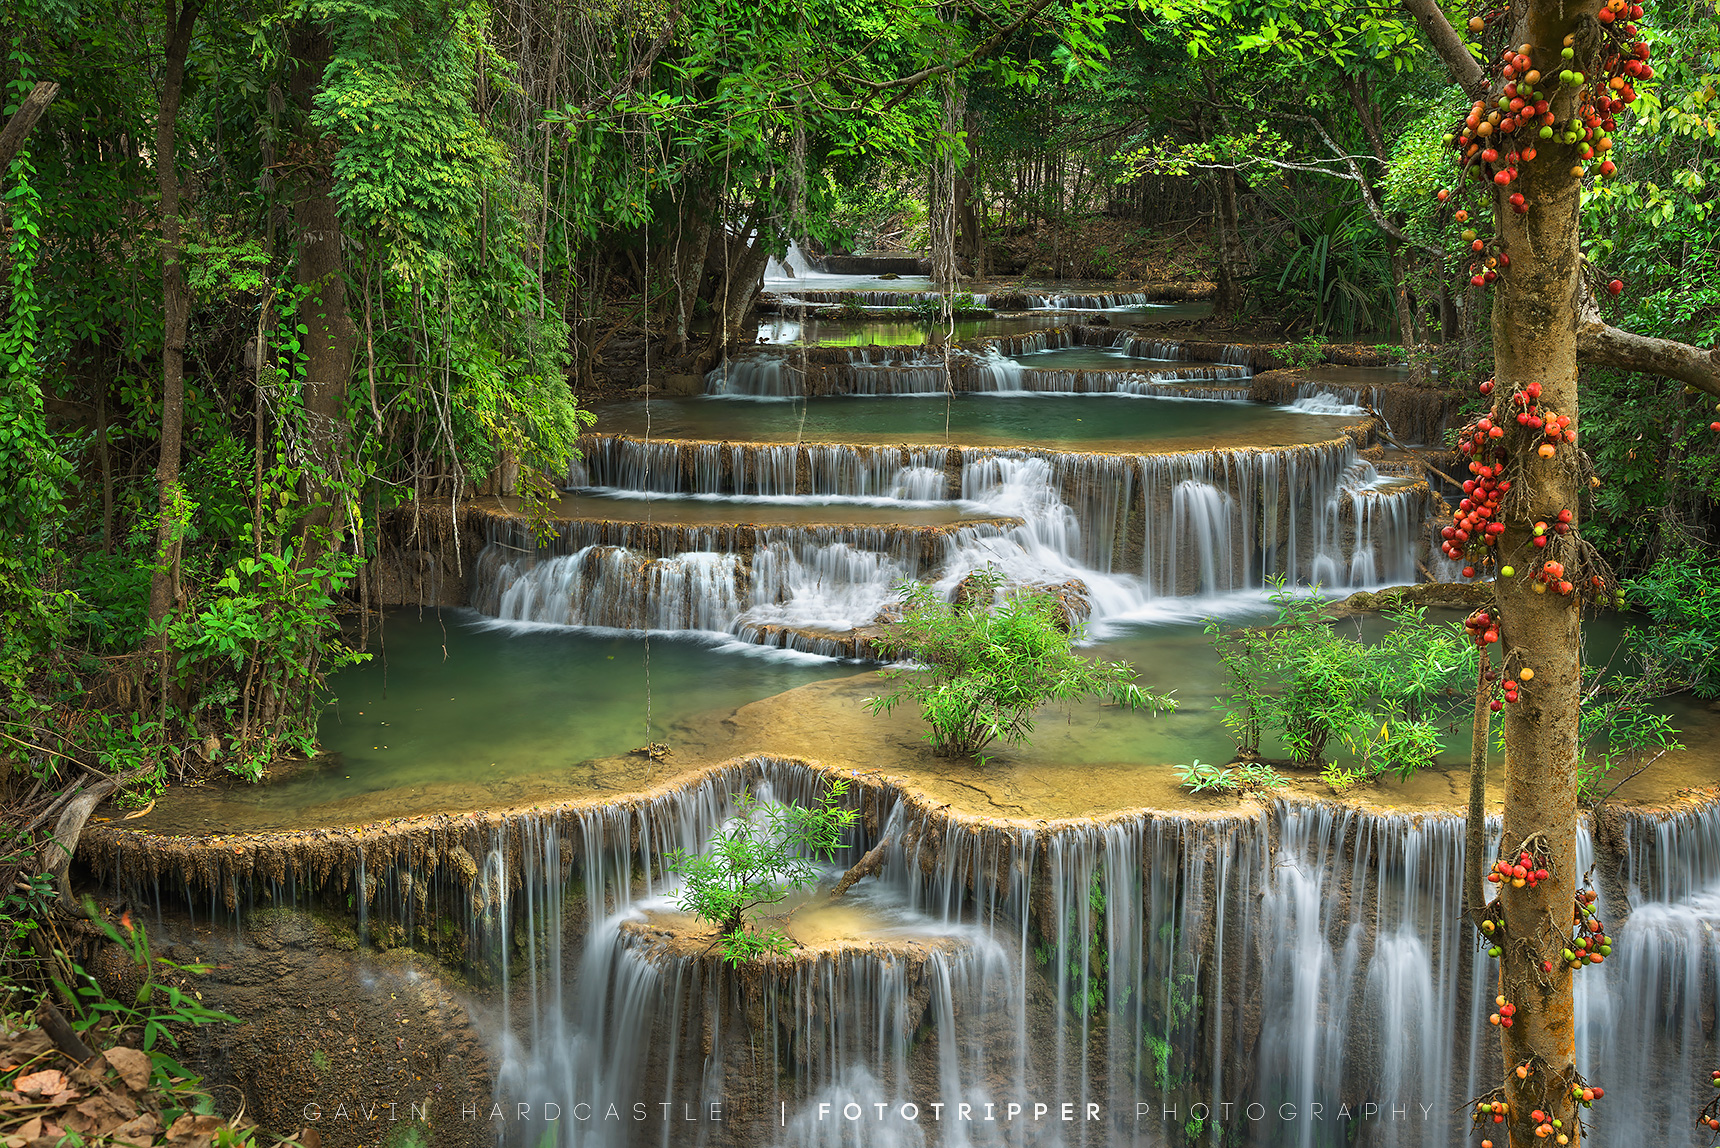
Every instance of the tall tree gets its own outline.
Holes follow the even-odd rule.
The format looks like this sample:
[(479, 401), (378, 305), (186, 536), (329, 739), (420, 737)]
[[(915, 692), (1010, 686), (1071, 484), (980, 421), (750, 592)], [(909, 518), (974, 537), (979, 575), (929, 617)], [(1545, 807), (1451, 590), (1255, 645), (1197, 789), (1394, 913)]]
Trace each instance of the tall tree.
[(292, 219), (297, 284), (305, 294), (299, 305), (299, 321), (305, 326), (303, 394), (309, 460), (303, 497), (307, 512), (300, 525), (307, 538), (306, 556), (335, 543), (345, 514), (336, 503), (350, 449), (346, 405), (357, 335), (348, 304), (343, 249), (343, 227), (334, 193), (333, 163), (336, 143), (313, 116), (313, 103), (334, 48), (327, 25), (304, 19), (294, 25), (288, 43), (293, 66), (288, 88), (300, 121)]
[(184, 413), (184, 361), (190, 302), (183, 265), (181, 193), (177, 167), (177, 121), (184, 88), (186, 62), (202, 0), (164, 0), (164, 28), (168, 37), (157, 121), (154, 159), (159, 191), (158, 213), (163, 284), (163, 311), (161, 433), (157, 471), (159, 517), (149, 604), (149, 620), (160, 625), (177, 599), (180, 543), (184, 529), (180, 477)]
[(1578, 360), (1590, 357), (1630, 369), (1669, 374), (1710, 390), (1713, 354), (1687, 345), (1634, 337), (1601, 323), (1588, 302), (1579, 243), (1579, 203), (1588, 161), (1611, 170), (1609, 134), (1650, 54), (1633, 23), (1643, 9), (1617, 0), (1597, 7), (1591, 0), (1533, 0), (1468, 22), (1492, 44), (1484, 70), (1434, 0), (1402, 0), (1475, 105), (1456, 137), (1464, 178), (1481, 182), (1495, 237), (1475, 237), (1477, 291), (1492, 281), (1494, 376), (1482, 389), (1494, 397), (1490, 423), (1470, 439), (1472, 473), (1511, 484), (1498, 503), (1497, 566), (1521, 567), (1519, 575), (1496, 579), (1497, 629), (1485, 635), (1500, 642), (1505, 678), (1520, 682), (1521, 700), (1505, 706), (1506, 781), (1503, 848), (1509, 860), (1527, 851), (1547, 876), (1539, 880), (1502, 882), (1496, 908), (1502, 932), (1498, 994), (1509, 1006), (1500, 1029), (1505, 1067), (1503, 1128), (1511, 1148), (1529, 1148), (1551, 1137), (1574, 1146), (1581, 1140), (1570, 946), (1578, 895), (1576, 854), (1581, 605), (1605, 580), (1604, 568), (1579, 534), (1587, 461), (1578, 449)]

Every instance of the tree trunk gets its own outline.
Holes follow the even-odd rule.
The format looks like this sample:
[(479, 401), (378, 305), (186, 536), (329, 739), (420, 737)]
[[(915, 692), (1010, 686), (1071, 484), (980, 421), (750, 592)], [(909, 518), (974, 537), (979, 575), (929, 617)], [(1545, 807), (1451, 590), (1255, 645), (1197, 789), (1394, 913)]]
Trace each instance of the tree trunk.
[[(1407, 283), (1410, 266), (1410, 254), (1405, 245), (1389, 233), (1383, 236), (1389, 257), (1393, 299), (1400, 344), (1407, 348), (1417, 345), (1417, 326)], [(1345, 83), (1371, 149), (1382, 170), (1389, 170), (1390, 152), (1386, 140), (1381, 111), (1375, 98), (1373, 85), (1365, 73), (1357, 77), (1346, 77)], [(1405, 221), (1402, 213), (1394, 213), (1390, 221), (1401, 229)], [(1361, 192), (1365, 196), (1370, 193), (1364, 187)]]
[(1240, 225), (1234, 171), (1226, 170), (1217, 174), (1219, 239), (1218, 263), (1214, 318), (1233, 316), (1242, 309), (1244, 292), (1240, 281), (1246, 260), (1240, 240)]
[[(148, 614), (153, 623), (163, 622), (178, 597), (178, 557), (182, 527), (178, 520), (180, 462), (184, 407), (184, 356), (190, 297), (183, 273), (179, 182), (176, 167), (176, 120), (182, 94), (185, 64), (192, 33), (203, 0), (188, 0), (176, 11), (175, 0), (165, 0), (165, 27), (170, 38), (163, 64), (163, 87), (159, 105), (154, 158), (160, 195), (158, 210), (164, 305), (163, 380), (160, 450), (157, 473), (159, 515)], [(165, 641), (161, 643), (165, 673)]]
[(59, 93), (59, 84), (42, 80), (36, 84), (0, 132), (0, 173), (6, 172), (38, 120)]
[(339, 501), (349, 449), (347, 398), (358, 333), (349, 313), (342, 249), (342, 227), (333, 193), (333, 142), (310, 124), (312, 103), (333, 47), (325, 26), (301, 21), (290, 35), (289, 53), (298, 62), (288, 88), (301, 117), (300, 133), (313, 162), (304, 169), (294, 189), (293, 230), (296, 249), (296, 282), (310, 292), (300, 305), (299, 319), (309, 330), (302, 343), (305, 354), (303, 396), (312, 464), (303, 480), (306, 514), (300, 528), (306, 540), (300, 557), (307, 560), (337, 546), (346, 515)]
[(693, 216), (689, 221), (684, 213), (681, 222), (683, 228), (678, 247), (673, 250), (673, 281), (676, 299), (671, 354), (678, 357), (687, 353), (688, 331), (705, 274), (707, 257), (716, 209), (709, 196), (701, 191), (690, 197), (685, 206), (686, 213)]
[[(1536, 558), (1573, 561), (1575, 533), (1558, 537), (1542, 551), (1533, 546), (1533, 524), (1578, 509), (1576, 448), (1562, 443), (1553, 459), (1540, 459), (1531, 443), (1511, 459), (1516, 484), (1503, 504), (1499, 562), (1516, 564), (1523, 573), (1495, 584), (1504, 675), (1533, 670), (1520, 702), (1504, 707), (1506, 773), (1503, 852), (1513, 858), (1523, 842), (1538, 837), (1544, 842), (1549, 879), (1531, 887), (1500, 886), (1505, 930), (1499, 992), (1516, 1008), (1513, 1026), (1501, 1027), (1511, 1148), (1540, 1148), (1529, 1113), (1540, 1108), (1561, 1121), (1573, 1147), (1580, 1139), (1568, 1082), (1574, 1074), (1575, 1040), (1571, 971), (1559, 958), (1570, 932), (1577, 880), (1576, 831), (1580, 674), (1578, 597), (1530, 591)], [(1508, 188), (1494, 188), (1496, 229), (1512, 262), (1498, 280), (1493, 313), (1495, 422), (1511, 425), (1510, 394), (1531, 382), (1541, 385), (1541, 412), (1569, 415), (1578, 424), (1577, 347), (1579, 181), (1570, 174), (1574, 148), (1549, 143)], [(1561, 0), (1532, 0), (1511, 42), (1532, 44), (1532, 59), (1558, 61), (1564, 35), (1574, 27), (1577, 8), (1566, 14)], [(1529, 213), (1515, 216), (1506, 199), (1513, 190), (1527, 196)], [(1572, 98), (1567, 88), (1553, 106), (1561, 121), (1572, 115)], [(1512, 1069), (1537, 1057), (1536, 1070), (1520, 1081)]]
[[(1240, 278), (1246, 271), (1246, 253), (1240, 241), (1240, 219), (1234, 170), (1228, 169), (1214, 174), (1214, 188), (1217, 205), (1214, 216), (1217, 231), (1214, 317), (1222, 319), (1240, 313), (1244, 300)], [(1213, 70), (1209, 66), (1201, 71), (1209, 102), (1215, 104), (1221, 102)], [(1210, 139), (1210, 131), (1197, 108), (1193, 120), (1203, 143)], [(1228, 130), (1228, 116), (1219, 111), (1218, 120), (1221, 129)]]
[(963, 120), (963, 129), (966, 137), (967, 155), (958, 169), (955, 183), (956, 221), (958, 234), (957, 253), (968, 260), (972, 275), (982, 278), (986, 272), (982, 219), (975, 200), (976, 153), (978, 125), (977, 116), (972, 108), (966, 108)]
[(950, 82), (943, 87), (941, 138), (932, 156), (928, 176), (928, 222), (932, 284), (947, 295), (954, 290), (958, 277), (955, 258), (959, 231), (960, 199), (957, 152), (961, 145), (957, 138), (965, 111), (966, 92)]
[[(750, 342), (756, 333), (756, 326), (749, 330), (746, 323), (748, 314), (755, 308), (762, 283), (762, 274), (769, 256), (762, 234), (762, 207), (756, 207), (745, 225), (730, 243), (730, 251), (712, 297), (718, 317), (706, 346), (694, 364), (693, 373), (702, 375), (715, 368), (730, 345), (745, 340)], [(750, 243), (745, 238), (755, 236)]]

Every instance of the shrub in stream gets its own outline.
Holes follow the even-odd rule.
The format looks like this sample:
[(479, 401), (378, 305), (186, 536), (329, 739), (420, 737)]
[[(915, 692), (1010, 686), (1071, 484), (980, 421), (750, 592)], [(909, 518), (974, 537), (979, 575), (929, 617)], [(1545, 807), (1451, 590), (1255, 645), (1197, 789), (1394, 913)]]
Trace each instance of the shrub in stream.
[(810, 808), (761, 800), (748, 792), (737, 797), (736, 816), (715, 831), (702, 853), (674, 850), (665, 858), (665, 868), (684, 880), (676, 903), (684, 911), (721, 930), (720, 944), (725, 959), (735, 965), (761, 955), (787, 955), (792, 948), (788, 937), (778, 929), (748, 930), (747, 913), (784, 901), (793, 891), (815, 885), (821, 876), (816, 860), (830, 861), (859, 813), (841, 805), (850, 783), (840, 778), (832, 780), (824, 796)]
[(901, 588), (902, 619), (888, 624), (875, 645), (883, 654), (911, 656), (915, 664), (880, 671), (881, 677), (897, 684), (893, 692), (868, 699), (867, 707), (873, 714), (887, 714), (906, 699), (915, 702), (930, 727), (925, 736), (938, 756), (970, 756), (999, 738), (1006, 744), (1025, 743), (1033, 731), (1036, 710), (1051, 703), (1072, 704), (1090, 697), (1102, 697), (1129, 707), (1175, 708), (1169, 696), (1149, 694), (1135, 685), (1135, 670), (1126, 662), (1107, 662), (1080, 657), (1072, 650), (1082, 631), (1064, 618), (1055, 596), (1023, 587), (998, 599), (1005, 580), (987, 568), (970, 576), (963, 601), (943, 602), (931, 587), (915, 582)]
[(1342, 632), (1325, 615), (1327, 603), (1315, 590), (1296, 590), (1279, 582), (1270, 596), (1278, 616), (1266, 627), (1231, 629), (1210, 621), (1207, 627), (1230, 681), (1231, 695), (1218, 706), (1245, 762), (1258, 759), (1265, 736), (1278, 738), (1298, 764), (1325, 766), (1329, 751), (1340, 745), (1361, 760), (1358, 774), (1369, 778), (1390, 769), (1404, 777), (1434, 762), (1442, 748), (1442, 735), (1467, 717), (1472, 702), (1477, 653), (1458, 622), (1429, 623), (1424, 608), (1402, 602), (1384, 611), (1393, 626), (1372, 644)]

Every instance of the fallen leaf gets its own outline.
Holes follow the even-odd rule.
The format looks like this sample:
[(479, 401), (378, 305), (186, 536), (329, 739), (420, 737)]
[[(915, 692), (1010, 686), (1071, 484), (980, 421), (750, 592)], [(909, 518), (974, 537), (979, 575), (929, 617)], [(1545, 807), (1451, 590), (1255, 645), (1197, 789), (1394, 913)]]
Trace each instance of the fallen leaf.
[(159, 1120), (154, 1113), (145, 1112), (112, 1132), (112, 1142), (115, 1148), (153, 1148), (155, 1135), (162, 1130)]
[(208, 1114), (200, 1115), (185, 1114), (179, 1117), (168, 1131), (166, 1143), (174, 1148), (207, 1148), (213, 1135), (221, 1126), (223, 1122), (220, 1117)]
[(39, 1095), (58, 1093), (66, 1090), (68, 1082), (65, 1074), (53, 1068), (17, 1078), (15, 1085), (17, 1092)]
[(140, 1091), (146, 1087), (151, 1077), (153, 1065), (149, 1056), (142, 1051), (121, 1046), (106, 1050), (103, 1056), (119, 1075), (126, 1086), (133, 1091)]

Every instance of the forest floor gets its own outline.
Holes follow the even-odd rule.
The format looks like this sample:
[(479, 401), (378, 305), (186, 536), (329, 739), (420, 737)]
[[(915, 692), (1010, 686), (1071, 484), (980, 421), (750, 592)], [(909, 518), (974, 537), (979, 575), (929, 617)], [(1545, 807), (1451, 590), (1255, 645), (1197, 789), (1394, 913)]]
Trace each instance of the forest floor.
[(1166, 222), (1095, 215), (1054, 228), (1043, 222), (991, 236), (987, 244), (988, 270), (995, 276), (1023, 276), (1023, 285), (1038, 280), (1094, 280), (1170, 282), (1185, 281), (1211, 282), (1216, 260), (1208, 222), (1202, 219)]

